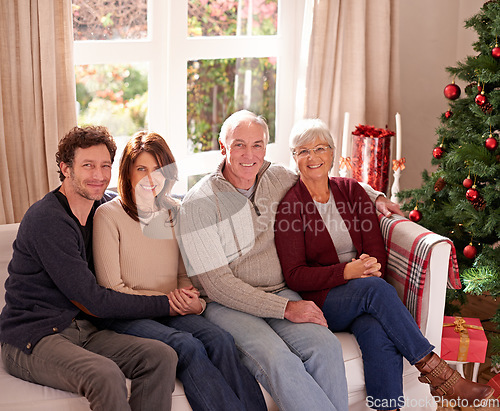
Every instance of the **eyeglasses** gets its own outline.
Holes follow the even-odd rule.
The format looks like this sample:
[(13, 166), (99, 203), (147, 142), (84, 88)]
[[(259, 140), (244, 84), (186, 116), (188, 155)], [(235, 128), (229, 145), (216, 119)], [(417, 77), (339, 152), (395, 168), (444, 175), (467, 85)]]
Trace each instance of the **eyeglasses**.
[(317, 146), (317, 147), (310, 149), (301, 149), (298, 151), (293, 151), (293, 155), (298, 157), (300, 158), (304, 158), (310, 155), (312, 150), (316, 155), (321, 155), (326, 153), (332, 147), (328, 146)]

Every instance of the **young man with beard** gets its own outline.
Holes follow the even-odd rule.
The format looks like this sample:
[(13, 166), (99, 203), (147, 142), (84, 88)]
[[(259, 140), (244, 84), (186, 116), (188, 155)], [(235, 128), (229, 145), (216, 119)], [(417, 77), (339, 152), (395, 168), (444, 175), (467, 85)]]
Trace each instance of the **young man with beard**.
[[(177, 358), (174, 349), (159, 341), (139, 338), (96, 328), (93, 322), (98, 319), (121, 318), (141, 318), (170, 315), (170, 306), (167, 296), (142, 296), (119, 293), (97, 285), (93, 270), (92, 245), (92, 222), (96, 207), (112, 198), (105, 191), (109, 183), (116, 146), (112, 137), (104, 127), (75, 127), (60, 141), (56, 158), (62, 184), (30, 207), (21, 222), (13, 248), (13, 256), (8, 268), (9, 276), (6, 282), (5, 306), (0, 316), (0, 338), (4, 365), (10, 374), (28, 381), (84, 395), (93, 410), (139, 410), (170, 409), (175, 381)], [(131, 396), (128, 402), (125, 377), (132, 379)]]

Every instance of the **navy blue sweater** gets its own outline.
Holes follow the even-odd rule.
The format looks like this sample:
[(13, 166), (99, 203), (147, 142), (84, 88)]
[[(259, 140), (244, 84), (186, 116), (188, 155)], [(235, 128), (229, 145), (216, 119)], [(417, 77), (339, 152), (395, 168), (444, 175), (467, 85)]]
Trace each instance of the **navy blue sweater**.
[[(69, 326), (73, 318), (81, 312), (100, 318), (132, 319), (165, 316), (169, 314), (169, 299), (165, 296), (145, 296), (124, 294), (110, 290), (97, 284), (94, 274), (88, 267), (83, 236), (79, 226), (66, 211), (53, 192), (49, 192), (44, 198), (32, 205), (26, 213), (20, 225), (16, 239), (13, 245), (13, 256), (8, 267), (9, 275), (5, 284), (6, 293), (5, 298), (6, 304), (0, 316), (0, 341), (17, 347), (29, 354), (41, 338), (61, 331)], [(105, 202), (109, 198), (102, 198), (101, 203)]]

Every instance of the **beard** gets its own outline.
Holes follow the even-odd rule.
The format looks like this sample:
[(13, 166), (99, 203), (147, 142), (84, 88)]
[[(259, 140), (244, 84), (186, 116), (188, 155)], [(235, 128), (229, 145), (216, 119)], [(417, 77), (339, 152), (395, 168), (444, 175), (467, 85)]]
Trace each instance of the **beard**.
[(71, 172), (71, 184), (76, 194), (77, 194), (84, 198), (89, 200), (96, 201), (101, 200), (107, 187), (106, 183), (103, 188), (98, 190), (94, 189), (94, 190), (90, 189), (86, 186), (82, 180), (81, 180), (75, 175), (74, 170), (71, 169), (70, 174)]

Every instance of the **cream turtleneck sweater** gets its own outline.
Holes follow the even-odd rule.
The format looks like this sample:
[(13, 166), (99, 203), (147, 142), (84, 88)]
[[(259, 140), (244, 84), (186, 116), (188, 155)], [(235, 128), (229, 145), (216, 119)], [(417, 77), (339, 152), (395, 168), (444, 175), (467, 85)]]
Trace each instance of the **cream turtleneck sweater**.
[(131, 294), (154, 295), (166, 294), (177, 288), (188, 287), (192, 285), (186, 274), (173, 228), (168, 223), (159, 229), (159, 218), (155, 218), (148, 223), (155, 224), (155, 236), (163, 239), (154, 238), (144, 235), (143, 230), (147, 233), (148, 226), (143, 227), (141, 223), (133, 220), (124, 210), (119, 199), (115, 198), (97, 209), (94, 219), (93, 236), (93, 245), (94, 259), (97, 281), (101, 285), (119, 292)]

